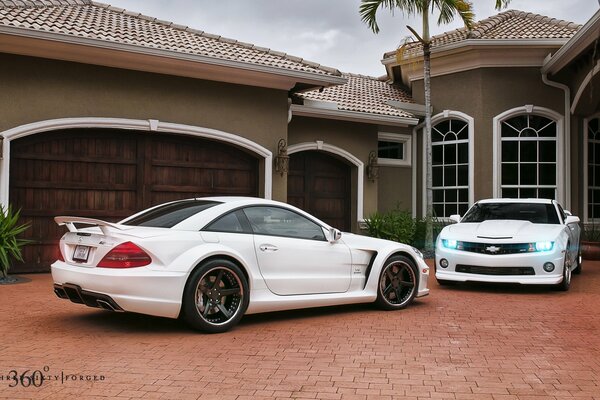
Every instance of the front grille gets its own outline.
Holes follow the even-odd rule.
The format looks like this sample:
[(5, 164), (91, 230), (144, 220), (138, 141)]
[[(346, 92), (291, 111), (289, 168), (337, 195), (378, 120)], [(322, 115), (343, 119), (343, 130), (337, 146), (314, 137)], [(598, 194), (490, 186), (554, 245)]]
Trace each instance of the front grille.
[(464, 265), (458, 264), (455, 269), (456, 272), (475, 274), (488, 275), (535, 275), (535, 271), (533, 267), (494, 267), (482, 266)]
[(531, 244), (529, 243), (520, 243), (498, 244), (483, 243), (471, 242), (460, 242), (459, 245), (462, 245), (462, 248), (459, 247), (460, 250), (482, 254), (494, 255), (517, 254), (522, 253), (526, 253), (530, 252)]

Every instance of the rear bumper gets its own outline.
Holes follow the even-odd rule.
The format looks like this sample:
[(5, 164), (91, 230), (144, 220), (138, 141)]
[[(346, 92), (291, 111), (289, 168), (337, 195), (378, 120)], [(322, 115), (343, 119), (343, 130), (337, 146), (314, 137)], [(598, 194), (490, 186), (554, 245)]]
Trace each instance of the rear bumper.
[(68, 299), (74, 303), (84, 304), (90, 307), (100, 308), (112, 311), (124, 312), (124, 310), (108, 295), (83, 290), (77, 285), (67, 283), (63, 285), (54, 284), (54, 292), (59, 298)]
[(419, 271), (419, 284), (417, 293), (415, 297), (423, 297), (429, 295), (428, 281), (430, 269), (423, 259), (417, 259), (417, 267)]
[(51, 266), (51, 270), (55, 286), (55, 293), (62, 298), (67, 298), (74, 302), (94, 307), (108, 308), (113, 307), (117, 311), (124, 311), (173, 318), (178, 318), (187, 274), (153, 270), (145, 267), (124, 269), (94, 268), (75, 266), (58, 260)]

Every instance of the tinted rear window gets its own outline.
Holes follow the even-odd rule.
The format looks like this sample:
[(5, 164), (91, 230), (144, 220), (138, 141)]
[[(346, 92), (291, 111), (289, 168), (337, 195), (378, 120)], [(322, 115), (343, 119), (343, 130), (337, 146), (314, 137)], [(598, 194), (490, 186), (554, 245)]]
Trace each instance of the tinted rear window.
[(556, 210), (553, 204), (529, 203), (481, 203), (473, 206), (460, 222), (474, 222), (478, 223), (488, 220), (522, 220), (529, 221), (533, 223), (548, 224), (560, 224)]
[(144, 212), (136, 217), (124, 222), (125, 225), (166, 228), (170, 228), (190, 217), (220, 203), (212, 201), (192, 200), (186, 200), (173, 203), (165, 204)]

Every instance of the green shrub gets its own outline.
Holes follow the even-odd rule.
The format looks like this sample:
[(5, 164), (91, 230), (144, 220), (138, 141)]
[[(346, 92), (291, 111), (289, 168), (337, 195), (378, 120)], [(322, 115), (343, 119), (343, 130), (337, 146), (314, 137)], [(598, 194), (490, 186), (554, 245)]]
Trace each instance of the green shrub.
[(412, 244), (414, 240), (416, 231), (416, 221), (412, 217), (411, 213), (406, 211), (394, 210), (386, 213), (375, 213), (365, 220), (369, 236), (395, 241), (408, 244)]
[(373, 237), (395, 241), (410, 245), (420, 249), (425, 249), (426, 228), (428, 220), (432, 222), (434, 244), (437, 237), (443, 228), (450, 223), (436, 218), (424, 218), (414, 219), (409, 211), (394, 210), (386, 213), (375, 213), (365, 220), (368, 235)]
[(0, 205), (0, 271), (3, 277), (6, 278), (10, 265), (12, 259), (22, 261), (21, 248), (30, 241), (16, 238), (19, 235), (29, 228), (29, 224), (17, 225), (20, 215), (20, 210), (14, 211), (10, 205), (5, 208)]

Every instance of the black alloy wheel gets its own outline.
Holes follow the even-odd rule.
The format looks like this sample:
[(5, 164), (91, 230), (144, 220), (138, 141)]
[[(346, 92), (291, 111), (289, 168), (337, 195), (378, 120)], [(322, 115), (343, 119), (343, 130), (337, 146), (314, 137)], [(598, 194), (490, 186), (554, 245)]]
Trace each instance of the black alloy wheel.
[(238, 266), (230, 261), (216, 259), (206, 263), (192, 273), (184, 291), (183, 308), (185, 320), (194, 328), (210, 333), (217, 333), (227, 331), (237, 324), (247, 309), (249, 300), (247, 280)]
[(397, 255), (389, 258), (382, 269), (378, 285), (378, 296), (376, 301), (379, 306), (386, 310), (392, 310), (404, 308), (413, 300), (416, 294), (418, 286), (417, 269), (413, 261), (408, 257)]

